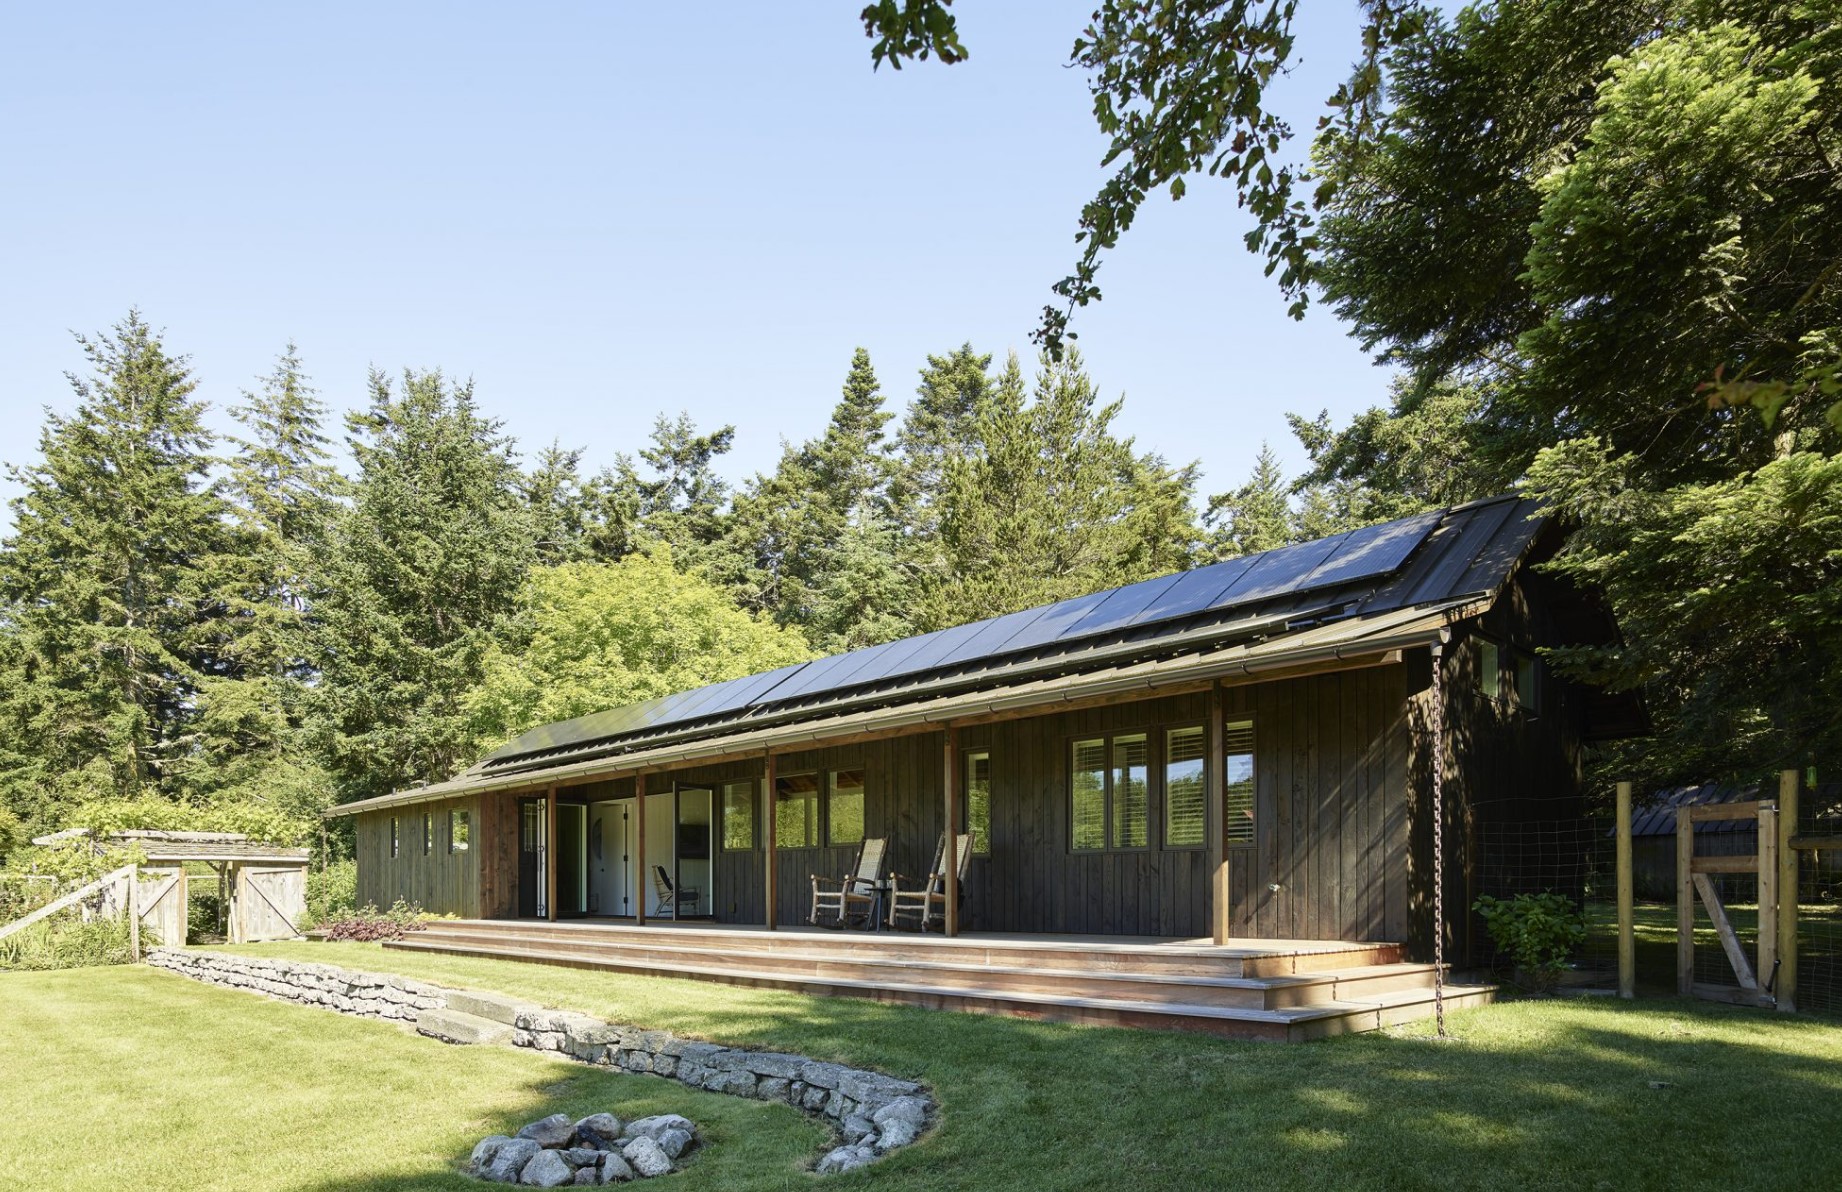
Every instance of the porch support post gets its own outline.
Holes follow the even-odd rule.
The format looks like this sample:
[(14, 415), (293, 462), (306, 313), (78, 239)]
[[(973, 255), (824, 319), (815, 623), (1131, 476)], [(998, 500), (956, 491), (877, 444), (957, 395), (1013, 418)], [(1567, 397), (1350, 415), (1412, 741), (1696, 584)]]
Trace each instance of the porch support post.
[(1210, 876), (1210, 930), (1214, 945), (1226, 945), (1230, 938), (1231, 906), (1231, 876), (1225, 838), (1225, 715), (1223, 693), (1218, 681), (1208, 688), (1205, 776), (1205, 831), (1207, 843), (1207, 865)]
[(961, 767), (959, 763), (958, 727), (950, 722), (945, 730), (944, 772), (945, 848), (943, 852), (944, 873), (944, 933), (948, 938), (959, 934), (959, 888), (958, 827), (960, 823), (960, 803)]
[(642, 769), (634, 774), (636, 823), (635, 834), (635, 860), (634, 887), (636, 896), (635, 921), (637, 926), (644, 926), (646, 922), (646, 887), (651, 880), (646, 857), (646, 836), (647, 812), (646, 802), (648, 774)]
[(547, 920), (554, 921), (558, 918), (557, 901), (557, 857), (556, 840), (557, 818), (557, 786), (551, 785), (546, 792), (546, 826), (543, 857), (545, 878), (545, 903)]
[(770, 751), (764, 756), (764, 774), (762, 798), (763, 822), (764, 927), (771, 931), (777, 929), (776, 897), (777, 873), (777, 858), (776, 783), (776, 758)]

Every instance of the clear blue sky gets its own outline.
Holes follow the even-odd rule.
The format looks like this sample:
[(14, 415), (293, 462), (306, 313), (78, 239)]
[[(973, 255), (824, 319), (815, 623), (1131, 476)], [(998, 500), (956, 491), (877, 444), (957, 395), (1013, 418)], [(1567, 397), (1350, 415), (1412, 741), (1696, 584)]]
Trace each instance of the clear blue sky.
[[(772, 465), (781, 441), (815, 434), (835, 400), (853, 346), (868, 347), (893, 406), (909, 400), (923, 358), (968, 340), (983, 351), (1024, 353), (1050, 284), (1072, 265), (1075, 216), (1103, 175), (1082, 74), (1062, 65), (1092, 1), (961, 0), (970, 62), (872, 72), (854, 0), (847, 3), (207, 5), (18, 4), (0, 10), (0, 460), (32, 460), (43, 406), (70, 406), (64, 372), (82, 364), (70, 333), (108, 327), (134, 304), (192, 361), (216, 422), (290, 338), (335, 410), (361, 403), (367, 368), (437, 367), (475, 380), (480, 401), (530, 450), (557, 437), (597, 466), (640, 444), (656, 412), (686, 410), (702, 425), (736, 424), (732, 479)], [(1264, 438), (1297, 466), (1284, 411), (1347, 413), (1384, 399), (1386, 381), (1325, 310), (1298, 324), (1239, 240), (1246, 226), (1225, 186), (1196, 183), (1183, 203), (1154, 202), (1100, 274), (1107, 299), (1077, 316), (1081, 347), (1104, 394), (1126, 396), (1123, 429), (1175, 460), (1201, 459), (1205, 494), (1241, 482)], [(1352, 3), (1304, 4), (1300, 65), (1278, 95), (1306, 129), (1356, 50)]]

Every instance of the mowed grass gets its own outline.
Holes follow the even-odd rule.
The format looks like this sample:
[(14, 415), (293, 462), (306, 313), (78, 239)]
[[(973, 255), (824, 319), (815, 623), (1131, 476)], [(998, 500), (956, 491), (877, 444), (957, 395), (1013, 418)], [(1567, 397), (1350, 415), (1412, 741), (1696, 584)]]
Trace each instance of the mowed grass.
[[(500, 991), (621, 1021), (869, 1066), (931, 1083), (945, 1110), (939, 1129), (863, 1173), (824, 1179), (824, 1188), (952, 1189), (1201, 1188), (1833, 1189), (1842, 1155), (1842, 1028), (1834, 1022), (1689, 1002), (1578, 1000), (1512, 1003), (1451, 1016), (1455, 1042), (1438, 1043), (1423, 1026), (1308, 1045), (1240, 1044), (1181, 1034), (1066, 1027), (705, 984), (382, 950), (375, 945), (295, 943), (245, 949)], [(0, 1042), (9, 1072), (0, 1089), (0, 1177), (35, 1187), (407, 1188), (465, 1186), (453, 1173), (476, 1137), (554, 1110), (683, 1111), (708, 1125), (714, 1145), (668, 1188), (805, 1189), (825, 1135), (786, 1108), (700, 1094), (654, 1077), (621, 1077), (509, 1049), (447, 1048), (389, 1026), (276, 1003), (144, 969), (0, 977)]]

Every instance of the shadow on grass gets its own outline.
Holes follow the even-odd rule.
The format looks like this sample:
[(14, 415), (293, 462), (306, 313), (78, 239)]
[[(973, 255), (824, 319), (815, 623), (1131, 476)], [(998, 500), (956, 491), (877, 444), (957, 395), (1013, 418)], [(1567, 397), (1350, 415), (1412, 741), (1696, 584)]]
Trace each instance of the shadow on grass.
[[(1441, 1043), (1418, 1031), (1359, 1036), (1311, 1045), (1241, 1044), (1203, 1036), (1074, 1027), (705, 984), (499, 962), (384, 953), (327, 960), (506, 992), (626, 1022), (725, 1042), (838, 1060), (928, 1082), (944, 1106), (937, 1134), (855, 1176), (826, 1178), (827, 1187), (1037, 1189), (1111, 1188), (1152, 1179), (1184, 1188), (1540, 1188), (1831, 1188), (1829, 1124), (1842, 1119), (1842, 1031), (1832, 1024), (1695, 1002), (1526, 1001), (1452, 1016), (1457, 1041)], [(743, 1164), (720, 1179), (699, 1161), (679, 1187), (806, 1187), (810, 1177)], [(669, 1101), (679, 1086), (654, 1078), (650, 1080)], [(736, 1153), (764, 1157), (745, 1139)]]

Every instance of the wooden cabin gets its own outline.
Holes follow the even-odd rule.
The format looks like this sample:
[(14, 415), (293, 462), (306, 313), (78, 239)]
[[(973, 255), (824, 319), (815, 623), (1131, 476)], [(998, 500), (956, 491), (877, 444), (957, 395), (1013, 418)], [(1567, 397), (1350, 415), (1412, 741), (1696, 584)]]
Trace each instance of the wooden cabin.
[[(1506, 496), (1400, 520), (532, 729), (449, 781), (336, 808), (356, 818), (360, 900), (386, 905), (399, 898), (474, 920), (695, 921), (784, 928), (807, 917), (811, 877), (849, 869), (865, 836), (888, 838), (893, 871), (926, 874), (949, 820), (973, 842), (963, 888), (949, 902), (945, 932), (1252, 941), (1390, 941), (1418, 960), (1432, 952), (1433, 766), (1440, 771), (1449, 955), (1462, 961), (1482, 938), (1466, 909), (1476, 895), (1474, 842), (1491, 823), (1579, 818), (1583, 746), (1635, 726), (1629, 709), (1549, 673), (1541, 648), (1606, 640), (1614, 629), (1593, 598), (1536, 569), (1561, 538), (1532, 502)], [(667, 900), (653, 868), (662, 867), (677, 894)]]

